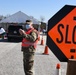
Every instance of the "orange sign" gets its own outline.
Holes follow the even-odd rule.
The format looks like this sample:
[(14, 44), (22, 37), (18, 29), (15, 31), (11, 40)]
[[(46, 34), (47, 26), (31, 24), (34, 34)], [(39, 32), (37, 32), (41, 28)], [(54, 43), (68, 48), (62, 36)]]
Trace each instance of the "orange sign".
[[(70, 10), (70, 13), (69, 11), (68, 14), (64, 16), (61, 20), (52, 27), (48, 32), (49, 37), (51, 38), (54, 43), (54, 45), (55, 43), (58, 48), (59, 51), (60, 50), (66, 58), (67, 59), (76, 59), (76, 7), (72, 7), (71, 6), (67, 8), (69, 9), (68, 10), (71, 9)], [(65, 61), (63, 58), (60, 58), (61, 61)], [(62, 16), (64, 14), (60, 14), (59, 17), (56, 18), (58, 18)], [(51, 21), (49, 21), (49, 27), (51, 25)], [(67, 9), (66, 11), (63, 12), (67, 12)], [(56, 53), (57, 51), (58, 50), (55, 51)], [(64, 8), (61, 10), (62, 11)], [(70, 7), (72, 8), (70, 9), (70, 8)], [(59, 58), (59, 56), (57, 57)], [(61, 57), (61, 54), (60, 56)]]

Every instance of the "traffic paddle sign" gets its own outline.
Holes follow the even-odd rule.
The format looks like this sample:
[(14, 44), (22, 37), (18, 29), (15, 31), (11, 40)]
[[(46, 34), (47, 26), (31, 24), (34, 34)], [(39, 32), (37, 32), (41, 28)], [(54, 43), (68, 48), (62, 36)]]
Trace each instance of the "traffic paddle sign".
[(76, 59), (76, 6), (65, 5), (62, 9), (55, 14), (50, 20), (49, 18), (48, 25), (48, 29), (47, 40), (47, 44), (48, 46), (51, 50), (56, 56), (60, 61), (68, 62), (66, 61), (69, 59)]

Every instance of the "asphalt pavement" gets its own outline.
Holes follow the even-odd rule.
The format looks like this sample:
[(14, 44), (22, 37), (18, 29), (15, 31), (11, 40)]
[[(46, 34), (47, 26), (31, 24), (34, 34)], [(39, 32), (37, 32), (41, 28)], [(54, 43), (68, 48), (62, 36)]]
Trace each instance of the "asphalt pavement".
[[(5, 40), (0, 39), (0, 75), (26, 75), (24, 74), (23, 65), (23, 55), (21, 51), (21, 42), (8, 42), (6, 38)], [(45, 49), (46, 43), (46, 35), (43, 35), (43, 37), (44, 45), (41, 45), (41, 40), (39, 41), (37, 47), (35, 55), (34, 70), (35, 75), (56, 75), (56, 69), (57, 71), (56, 66), (57, 65), (55, 64), (60, 63), (61, 67), (60, 66), (61, 71), (61, 75), (66, 75), (67, 66), (67, 62), (60, 62), (56, 57), (51, 51), (52, 50), (48, 49), (49, 51), (49, 55), (47, 55), (43, 54)], [(41, 38), (42, 40), (42, 36), (41, 34)]]

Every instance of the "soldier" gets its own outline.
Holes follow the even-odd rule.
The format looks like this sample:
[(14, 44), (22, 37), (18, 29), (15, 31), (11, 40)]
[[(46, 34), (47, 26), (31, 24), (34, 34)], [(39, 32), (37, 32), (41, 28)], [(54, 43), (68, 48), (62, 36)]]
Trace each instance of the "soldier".
[(20, 33), (23, 37), (22, 44), (23, 58), (23, 63), (25, 75), (33, 75), (33, 71), (34, 59), (34, 55), (36, 50), (36, 46), (38, 41), (38, 32), (33, 28), (32, 24), (33, 24), (31, 20), (26, 20), (26, 26), (25, 24), (26, 31), (25, 31), (21, 29), (19, 31)]

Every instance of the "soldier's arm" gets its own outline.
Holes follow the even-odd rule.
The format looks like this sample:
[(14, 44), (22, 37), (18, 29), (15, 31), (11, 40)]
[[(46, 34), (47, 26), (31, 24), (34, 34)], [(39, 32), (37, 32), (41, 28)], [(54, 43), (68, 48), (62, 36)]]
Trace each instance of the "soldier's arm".
[(23, 37), (32, 42), (34, 42), (37, 38), (37, 33), (33, 31), (29, 34), (23, 34)]

